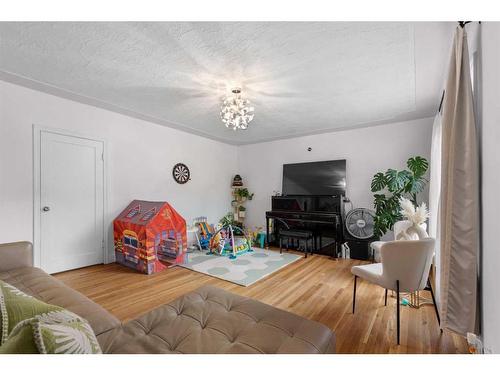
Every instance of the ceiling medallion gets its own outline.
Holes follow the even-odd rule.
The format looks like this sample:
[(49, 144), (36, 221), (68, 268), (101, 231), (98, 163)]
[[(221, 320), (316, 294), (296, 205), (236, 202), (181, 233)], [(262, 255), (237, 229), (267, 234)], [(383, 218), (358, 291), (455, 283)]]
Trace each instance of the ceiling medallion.
[(221, 109), (221, 118), (226, 127), (235, 130), (246, 130), (249, 124), (252, 120), (254, 116), (254, 109), (249, 100), (241, 96), (241, 88), (232, 88), (232, 94), (224, 98)]

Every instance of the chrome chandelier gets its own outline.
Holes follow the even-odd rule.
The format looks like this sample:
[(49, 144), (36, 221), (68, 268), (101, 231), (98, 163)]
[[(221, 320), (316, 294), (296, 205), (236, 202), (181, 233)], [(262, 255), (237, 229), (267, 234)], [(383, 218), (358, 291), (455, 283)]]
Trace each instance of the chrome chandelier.
[(252, 120), (254, 116), (254, 109), (249, 100), (241, 97), (241, 88), (232, 88), (232, 95), (224, 97), (220, 113), (222, 121), (226, 127), (235, 130), (246, 130), (249, 124)]

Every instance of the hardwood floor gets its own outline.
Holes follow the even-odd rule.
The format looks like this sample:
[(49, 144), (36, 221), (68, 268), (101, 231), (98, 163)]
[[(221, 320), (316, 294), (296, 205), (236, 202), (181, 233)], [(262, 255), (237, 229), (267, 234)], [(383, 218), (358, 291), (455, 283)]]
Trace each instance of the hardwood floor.
[(356, 313), (352, 315), (352, 297), (353, 279), (349, 268), (364, 262), (353, 260), (336, 260), (323, 256), (315, 255), (294, 263), (249, 287), (240, 286), (179, 267), (174, 268), (149, 276), (140, 274), (117, 264), (99, 265), (66, 272), (54, 275), (59, 279), (104, 307), (123, 321), (132, 319), (205, 284), (213, 285), (241, 295), (247, 296), (324, 324), (336, 332), (338, 353), (467, 353), (467, 344), (463, 338), (450, 332), (440, 333), (433, 307), (429, 305), (417, 309), (401, 306), (401, 345), (396, 345), (395, 298), (388, 297), (388, 306), (384, 307), (384, 289), (358, 279)]

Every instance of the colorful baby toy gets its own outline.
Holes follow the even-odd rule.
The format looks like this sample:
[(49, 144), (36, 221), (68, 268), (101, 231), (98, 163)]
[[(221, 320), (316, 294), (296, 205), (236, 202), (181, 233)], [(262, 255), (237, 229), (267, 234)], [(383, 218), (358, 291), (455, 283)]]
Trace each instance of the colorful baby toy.
[(251, 247), (252, 239), (242, 228), (230, 224), (221, 226), (211, 237), (208, 254), (211, 254), (223, 256), (229, 256), (230, 259), (234, 259), (239, 255), (244, 253), (253, 251)]
[(198, 217), (194, 219), (194, 224), (198, 227), (200, 235), (199, 236), (199, 242), (202, 249), (207, 249), (211, 248), (209, 246), (211, 239), (214, 234), (214, 229), (212, 225), (208, 224), (207, 218), (202, 216), (203, 217)]

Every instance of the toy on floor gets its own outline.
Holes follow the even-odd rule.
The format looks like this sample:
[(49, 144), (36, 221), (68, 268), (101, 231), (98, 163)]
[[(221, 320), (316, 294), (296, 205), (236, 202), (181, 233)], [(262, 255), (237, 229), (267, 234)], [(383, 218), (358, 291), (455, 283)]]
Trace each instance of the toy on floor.
[(250, 236), (252, 239), (254, 247), (255, 246), (259, 246), (260, 248), (264, 248), (265, 246), (266, 237), (266, 233), (267, 232), (263, 231), (263, 227), (260, 226), (255, 228), (253, 231), (249, 231)]
[(198, 226), (199, 231), (199, 235), (198, 242), (202, 249), (209, 249), (210, 241), (214, 234), (214, 230), (213, 226), (209, 224), (206, 217), (198, 217), (194, 219), (194, 222), (197, 227)]
[(215, 232), (210, 241), (208, 254), (213, 254), (223, 256), (229, 256), (230, 259), (234, 259), (239, 255), (244, 253), (253, 251), (251, 247), (252, 239), (242, 228), (230, 224), (223, 226)]
[(184, 264), (187, 247), (186, 222), (174, 208), (166, 202), (154, 202), (134, 200), (120, 214), (113, 222), (114, 233), (115, 253), (117, 263), (133, 268), (143, 273), (150, 274), (163, 270), (168, 265)]

